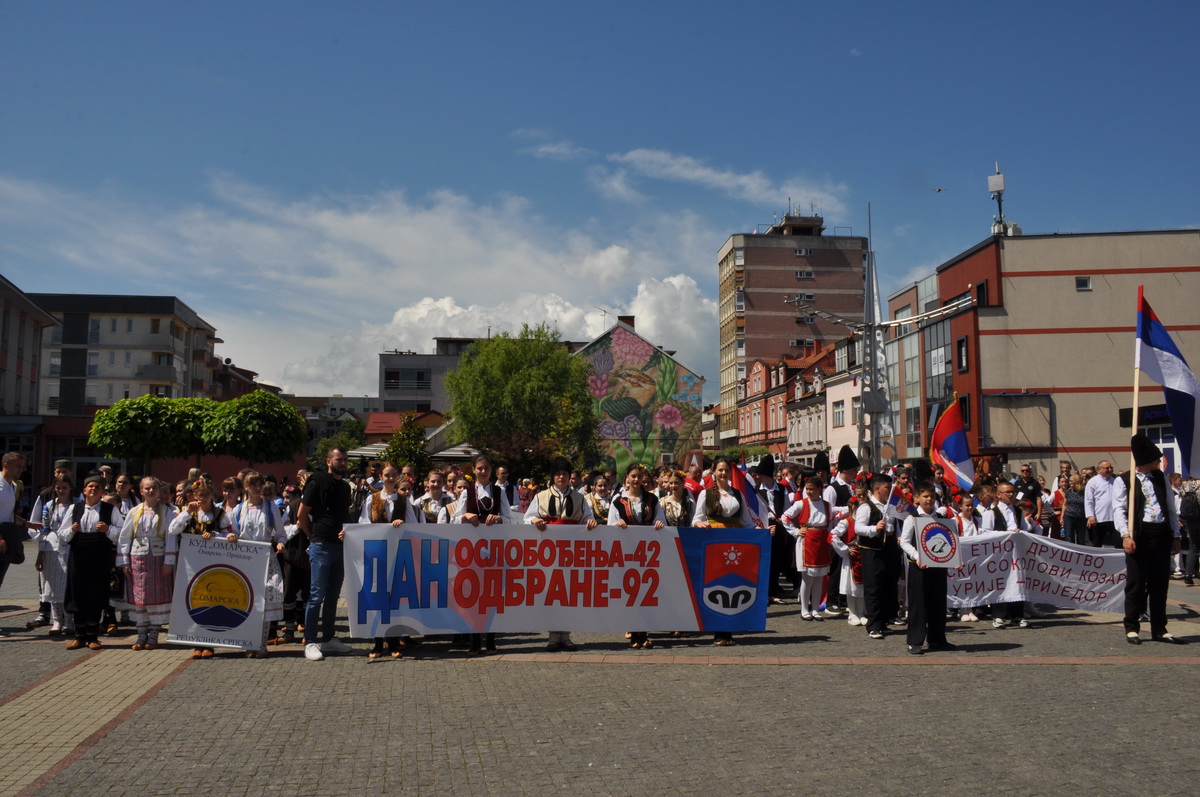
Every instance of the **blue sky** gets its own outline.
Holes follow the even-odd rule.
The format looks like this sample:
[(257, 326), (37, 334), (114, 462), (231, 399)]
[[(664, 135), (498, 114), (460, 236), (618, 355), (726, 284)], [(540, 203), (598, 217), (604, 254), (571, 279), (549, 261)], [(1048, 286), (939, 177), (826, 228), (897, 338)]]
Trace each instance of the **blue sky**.
[(706, 400), (717, 398), (715, 252), (729, 235), (769, 223), (789, 205), (823, 214), (831, 231), (866, 235), (868, 202), (884, 292), (890, 292), (987, 236), (995, 209), (985, 185), (997, 159), (1006, 177), (1005, 215), (1029, 233), (1199, 227), (1195, 35), (1200, 9), (1195, 3), (952, 3), (472, 2), (451, 3), (157, 3), (7, 2), (0, 5), (0, 272), (27, 291), (177, 294), (219, 329), (221, 354), (298, 394), (377, 393), (377, 351), (396, 348), (430, 351), (434, 335), (473, 335), (548, 320), (572, 340), (596, 336), (619, 314), (636, 314), (638, 329), (708, 378)]

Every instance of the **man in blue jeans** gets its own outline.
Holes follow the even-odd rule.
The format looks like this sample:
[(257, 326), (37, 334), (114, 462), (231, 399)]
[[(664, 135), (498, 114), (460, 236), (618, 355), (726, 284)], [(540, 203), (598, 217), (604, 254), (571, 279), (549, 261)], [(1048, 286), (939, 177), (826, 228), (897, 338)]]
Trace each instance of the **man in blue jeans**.
[(336, 610), (344, 576), (343, 557), (343, 543), (351, 495), (349, 484), (343, 478), (347, 470), (348, 454), (344, 448), (336, 447), (330, 450), (326, 460), (327, 472), (315, 474), (307, 481), (297, 514), (297, 525), (310, 541), (308, 552), (311, 564), (310, 596), (304, 614), (305, 658), (320, 662), (326, 653), (347, 653), (353, 651), (350, 646), (334, 637)]

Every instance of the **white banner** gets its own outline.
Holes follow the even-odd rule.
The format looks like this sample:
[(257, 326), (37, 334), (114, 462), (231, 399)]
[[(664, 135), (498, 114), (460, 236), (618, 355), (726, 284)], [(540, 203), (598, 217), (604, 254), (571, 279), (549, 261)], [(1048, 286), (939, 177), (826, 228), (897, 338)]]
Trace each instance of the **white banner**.
[(963, 562), (962, 569), (948, 569), (947, 604), (950, 608), (972, 607), (985, 604), (1024, 601), (1103, 612), (1123, 612), (1126, 575), (1125, 553), (1117, 549), (1081, 546), (1023, 532), (990, 532), (959, 539)]
[(199, 535), (183, 534), (181, 538), (172, 606), (167, 637), (167, 641), (196, 646), (259, 650), (264, 644), (264, 597), (269, 559), (274, 549), (272, 544), (243, 541), (232, 543), (221, 537), (205, 540)]
[(765, 629), (769, 535), (757, 529), (628, 528), (549, 525), (543, 533), (528, 525), (417, 525), (357, 524), (346, 527), (344, 592), (352, 636), (363, 638), (396, 635), (564, 630), (600, 632), (645, 631), (744, 631)]

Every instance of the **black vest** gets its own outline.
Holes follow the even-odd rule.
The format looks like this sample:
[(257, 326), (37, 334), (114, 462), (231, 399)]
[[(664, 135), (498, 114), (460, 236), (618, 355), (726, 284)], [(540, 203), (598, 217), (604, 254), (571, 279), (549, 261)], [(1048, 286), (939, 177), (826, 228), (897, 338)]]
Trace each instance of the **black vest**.
[[(1168, 493), (1165, 476), (1161, 470), (1154, 470), (1147, 474), (1153, 486), (1161, 509), (1164, 515), (1164, 523), (1169, 524), (1169, 513), (1167, 501), (1173, 499)], [(1133, 517), (1134, 524), (1131, 534), (1141, 530), (1144, 522), (1145, 506), (1145, 499), (1140, 480), (1136, 480), (1139, 488), (1133, 493), (1134, 507)], [(1119, 477), (1125, 485), (1129, 495), (1130, 489), (1131, 473), (1127, 472)]]
[(628, 497), (624, 496), (614, 500), (619, 516), (628, 525), (653, 525), (654, 518), (657, 513), (658, 499), (653, 493), (643, 490), (642, 499), (643, 519), (639, 521), (631, 515)]

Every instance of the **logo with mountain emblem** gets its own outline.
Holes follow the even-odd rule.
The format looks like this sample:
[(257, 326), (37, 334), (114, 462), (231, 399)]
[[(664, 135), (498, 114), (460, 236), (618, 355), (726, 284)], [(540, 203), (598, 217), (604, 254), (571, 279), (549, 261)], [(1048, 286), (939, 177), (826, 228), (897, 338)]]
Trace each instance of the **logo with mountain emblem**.
[(254, 604), (254, 589), (248, 578), (235, 568), (220, 564), (207, 567), (197, 572), (188, 585), (186, 604), (188, 614), (195, 623), (213, 632), (227, 632), (240, 626), (251, 614)]

